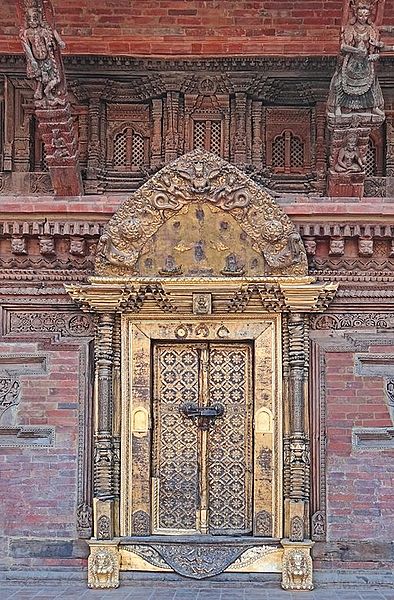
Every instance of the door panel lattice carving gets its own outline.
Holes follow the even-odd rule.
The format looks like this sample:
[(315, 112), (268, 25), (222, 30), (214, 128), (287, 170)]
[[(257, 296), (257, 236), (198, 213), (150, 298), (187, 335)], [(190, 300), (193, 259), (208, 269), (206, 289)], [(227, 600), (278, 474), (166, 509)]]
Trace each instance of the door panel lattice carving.
[(154, 517), (155, 529), (159, 531), (168, 530), (195, 530), (198, 505), (198, 432), (193, 422), (184, 418), (179, 410), (179, 406), (185, 402), (198, 402), (199, 349), (181, 345), (164, 346), (158, 345), (156, 351), (157, 375), (155, 385), (155, 447), (153, 471), (157, 488), (154, 492)]
[(209, 529), (212, 534), (235, 534), (251, 532), (251, 472), (252, 450), (251, 446), (252, 436), (251, 426), (252, 414), (252, 396), (250, 392), (251, 375), (250, 370), (250, 347), (243, 345), (211, 347), (209, 363), (209, 395), (211, 404), (220, 402), (225, 407), (223, 418), (217, 420), (213, 426), (208, 437), (208, 480)]
[[(155, 348), (155, 391), (154, 406), (153, 495), (154, 531), (163, 533), (196, 532), (216, 534), (243, 534), (252, 530), (251, 500), (252, 429), (251, 350), (247, 344), (200, 344), (192, 345), (178, 344), (166, 345), (158, 344)], [(212, 419), (198, 416), (198, 410), (209, 410), (219, 405), (223, 408), (223, 414)], [(190, 416), (183, 409), (186, 405), (193, 408)]]

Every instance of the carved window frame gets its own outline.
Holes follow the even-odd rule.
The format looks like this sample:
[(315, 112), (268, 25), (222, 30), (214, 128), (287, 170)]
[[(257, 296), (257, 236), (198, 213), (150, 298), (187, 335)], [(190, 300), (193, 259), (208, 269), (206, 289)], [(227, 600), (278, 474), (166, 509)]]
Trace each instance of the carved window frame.
[[(148, 166), (149, 164), (150, 138), (133, 123), (122, 123), (113, 130), (110, 139), (108, 158), (109, 167), (112, 172), (119, 173), (141, 172), (143, 166)], [(126, 165), (114, 165), (114, 156), (115, 140), (117, 135), (126, 131)], [(144, 152), (143, 165), (137, 165), (133, 164), (133, 136), (136, 134), (142, 137), (144, 141)]]
[(223, 158), (224, 152), (224, 119), (222, 114), (208, 114), (201, 112), (203, 113), (195, 113), (191, 115), (190, 122), (190, 132), (189, 136), (190, 142), (190, 149), (193, 150), (197, 149), (194, 145), (194, 136), (195, 126), (197, 122), (205, 122), (205, 137), (204, 150), (216, 154), (211, 148), (212, 144), (212, 122), (220, 122), (220, 152), (219, 156)]

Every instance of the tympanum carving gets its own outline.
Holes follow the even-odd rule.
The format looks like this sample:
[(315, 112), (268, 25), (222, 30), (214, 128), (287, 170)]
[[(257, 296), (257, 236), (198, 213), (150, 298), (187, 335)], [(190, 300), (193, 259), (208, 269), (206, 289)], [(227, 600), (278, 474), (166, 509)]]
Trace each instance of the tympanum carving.
[[(265, 258), (267, 274), (284, 275), (303, 275), (307, 273), (307, 264), (305, 252), (301, 239), (291, 222), (265, 191), (237, 169), (216, 156), (197, 150), (178, 159), (155, 175), (126, 201), (111, 220), (100, 240), (95, 271), (100, 275), (115, 275), (138, 274), (138, 261), (147, 242), (172, 215), (191, 203), (201, 204), (206, 202), (225, 213), (229, 213), (252, 240), (254, 249)], [(224, 268), (237, 274), (244, 268), (237, 264), (235, 269), (233, 260), (224, 264)]]

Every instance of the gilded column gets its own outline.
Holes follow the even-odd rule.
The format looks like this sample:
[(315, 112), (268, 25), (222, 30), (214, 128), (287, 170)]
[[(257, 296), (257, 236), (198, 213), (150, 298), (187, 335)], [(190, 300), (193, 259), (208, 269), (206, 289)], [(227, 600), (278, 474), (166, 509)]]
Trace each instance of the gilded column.
[(309, 342), (307, 317), (302, 313), (291, 313), (287, 319), (288, 340), (284, 340), (288, 345), (288, 359), (285, 363), (288, 384), (287, 391), (287, 410), (285, 410), (285, 422), (286, 432), (284, 442), (284, 512), (285, 516), (284, 531), (285, 539), (281, 542), (284, 549), (282, 579), (282, 588), (287, 589), (312, 589), (312, 561), (309, 553), (313, 543), (309, 541), (310, 456), (308, 424), (307, 394)]
[(116, 443), (113, 438), (113, 391), (115, 386), (114, 377), (114, 335), (115, 317), (114, 313), (98, 313), (96, 328), (95, 353), (95, 425), (93, 459), (93, 514), (94, 538), (89, 541), (90, 553), (88, 564), (88, 586), (94, 588), (108, 588), (119, 587), (119, 571), (120, 561), (117, 549), (118, 543), (114, 538), (115, 528), (115, 503), (117, 487), (117, 472)]
[(113, 481), (114, 459), (112, 432), (112, 387), (113, 365), (113, 340), (114, 314), (99, 314), (97, 326), (95, 354), (96, 380), (95, 401), (96, 405), (94, 443), (93, 470), (94, 510), (94, 536), (98, 539), (112, 539), (114, 534), (113, 521), (113, 503), (114, 499)]

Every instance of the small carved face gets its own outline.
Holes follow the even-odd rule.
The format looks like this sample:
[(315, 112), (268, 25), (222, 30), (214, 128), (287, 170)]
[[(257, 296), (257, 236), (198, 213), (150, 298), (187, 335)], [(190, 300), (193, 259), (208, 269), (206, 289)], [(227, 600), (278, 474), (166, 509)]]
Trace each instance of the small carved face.
[(112, 573), (114, 570), (113, 561), (112, 563), (111, 557), (106, 551), (100, 551), (95, 555), (94, 562), (97, 574), (105, 574)]
[(345, 241), (342, 239), (331, 239), (330, 242), (329, 253), (332, 255), (342, 255), (344, 252), (345, 245)]
[(55, 242), (53, 238), (40, 238), (39, 241), (39, 250), (41, 254), (47, 255), (54, 254), (55, 252)]
[(316, 251), (316, 241), (314, 240), (308, 239), (304, 241), (304, 243), (305, 249), (307, 254), (311, 256), (315, 255)]
[(362, 24), (366, 24), (368, 21), (370, 14), (370, 9), (366, 7), (359, 7), (356, 12), (356, 17), (358, 22)]
[(30, 27), (35, 28), (39, 26), (41, 22), (41, 19), (39, 11), (35, 8), (30, 8), (27, 12), (27, 23), (28, 27)]
[(294, 551), (291, 556), (290, 565), (292, 574), (298, 576), (304, 576), (307, 572), (307, 567), (305, 558), (302, 552)]
[(70, 243), (70, 253), (77, 256), (84, 256), (85, 252), (85, 240), (82, 238), (71, 238)]
[(27, 254), (27, 243), (25, 238), (21, 237), (20, 238), (16, 237), (11, 239), (11, 252), (15, 254)]

